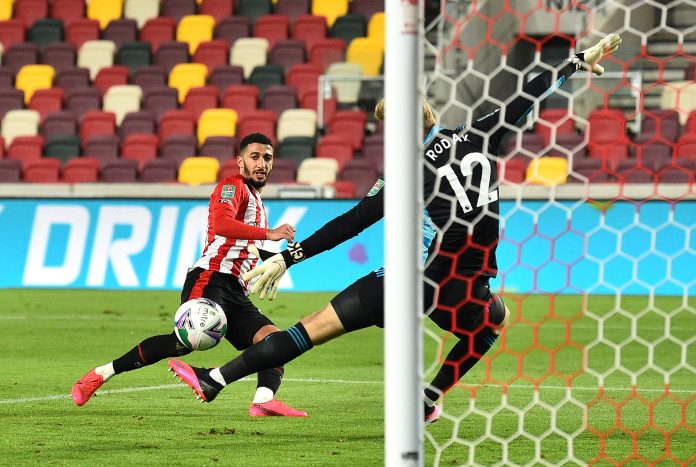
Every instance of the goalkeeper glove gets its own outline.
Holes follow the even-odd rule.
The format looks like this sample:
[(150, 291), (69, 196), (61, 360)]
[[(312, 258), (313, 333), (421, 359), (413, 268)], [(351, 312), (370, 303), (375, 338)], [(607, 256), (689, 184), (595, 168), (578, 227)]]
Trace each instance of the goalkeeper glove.
[(602, 59), (604, 55), (611, 53), (617, 50), (622, 41), (622, 40), (618, 34), (609, 34), (593, 46), (583, 51), (578, 54), (579, 62), (579, 66), (582, 68), (592, 72), (598, 76), (603, 74), (605, 70), (598, 62)]
[[(280, 282), (288, 267), (304, 259), (304, 255), (300, 243), (290, 243), (285, 251), (274, 255), (267, 259), (260, 265), (242, 275), (242, 280), (249, 281), (255, 277), (260, 276), (251, 288), (251, 294), (258, 294), (260, 299), (264, 299), (267, 293), (270, 301), (274, 300), (277, 294)], [(251, 245), (247, 248), (251, 254), (260, 257), (255, 246)]]

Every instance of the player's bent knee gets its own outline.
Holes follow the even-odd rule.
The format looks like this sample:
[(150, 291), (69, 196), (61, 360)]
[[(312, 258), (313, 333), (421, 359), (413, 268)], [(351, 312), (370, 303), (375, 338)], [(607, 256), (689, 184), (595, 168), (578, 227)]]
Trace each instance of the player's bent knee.
[(499, 332), (502, 329), (506, 327), (509, 321), (510, 314), (510, 310), (505, 304), (500, 296), (494, 293), (492, 300), (489, 306), (489, 322), (495, 327), (495, 331)]

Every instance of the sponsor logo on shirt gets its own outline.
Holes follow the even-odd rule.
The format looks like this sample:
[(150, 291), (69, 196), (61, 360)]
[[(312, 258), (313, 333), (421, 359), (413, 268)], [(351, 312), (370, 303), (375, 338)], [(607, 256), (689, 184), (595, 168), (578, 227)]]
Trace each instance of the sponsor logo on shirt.
[(235, 193), (236, 187), (235, 185), (223, 185), (221, 192), (221, 197), (224, 198), (231, 198), (233, 197)]
[(378, 179), (370, 190), (367, 194), (368, 197), (374, 196), (381, 190), (384, 185), (384, 181), (382, 179)]

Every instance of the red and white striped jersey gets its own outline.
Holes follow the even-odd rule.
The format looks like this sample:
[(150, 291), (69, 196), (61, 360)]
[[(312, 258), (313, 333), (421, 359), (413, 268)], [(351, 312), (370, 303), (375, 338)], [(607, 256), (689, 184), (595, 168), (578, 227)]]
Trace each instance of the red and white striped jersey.
[(216, 210), (221, 209), (231, 210), (228, 214), (235, 219), (247, 225), (263, 228), (268, 228), (267, 212), (262, 202), (260, 194), (257, 190), (247, 184), (241, 175), (235, 175), (224, 179), (217, 184), (210, 198), (207, 237), (207, 243), (200, 258), (196, 262), (193, 267), (198, 267), (218, 272), (230, 274), (247, 290), (249, 284), (241, 279), (241, 275), (253, 268), (258, 263), (258, 258), (249, 258), (247, 247), (250, 243), (255, 243), (258, 248), (262, 248), (265, 240), (254, 240), (225, 237), (214, 233), (213, 215)]

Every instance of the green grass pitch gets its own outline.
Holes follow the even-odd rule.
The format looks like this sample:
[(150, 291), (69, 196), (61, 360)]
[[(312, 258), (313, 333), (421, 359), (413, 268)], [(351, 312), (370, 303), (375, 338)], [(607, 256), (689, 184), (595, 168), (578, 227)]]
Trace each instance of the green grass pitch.
[[(0, 321), (5, 325), (0, 350), (0, 465), (331, 465), (360, 466), (383, 465), (383, 335), (379, 329), (364, 330), (320, 346), (288, 365), (279, 398), (310, 413), (308, 419), (250, 418), (246, 413), (256, 385), (253, 377), (234, 384), (209, 405), (197, 402), (188, 388), (175, 383), (164, 362), (113, 378), (85, 407), (76, 407), (69, 396), (71, 384), (87, 370), (121, 355), (146, 336), (169, 331), (178, 300), (177, 292), (30, 290), (0, 290)], [(445, 399), (446, 417), (429, 427), (426, 436), (426, 465), (496, 464), (507, 448), (507, 464), (530, 464), (538, 455), (550, 465), (581, 465), (590, 461), (609, 466), (609, 460), (670, 465), (695, 461), (696, 394), (692, 369), (696, 366), (694, 300), (638, 297), (597, 297), (511, 297), (506, 301), (517, 311), (511, 328), (491, 352), (491, 360), (476, 367), (466, 378), (468, 385), (453, 389)], [(274, 302), (259, 302), (263, 310), (283, 329), (322, 306), (333, 294), (284, 293)], [(220, 365), (238, 353), (225, 342), (212, 350), (185, 357), (189, 363), (205, 366)], [(425, 367), (431, 373), (436, 366), (437, 342), (427, 333)], [(670, 394), (663, 392), (669, 375)], [(583, 357), (591, 370), (583, 372)]]

